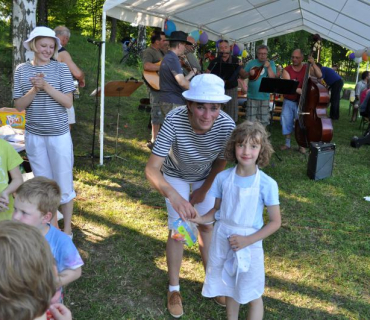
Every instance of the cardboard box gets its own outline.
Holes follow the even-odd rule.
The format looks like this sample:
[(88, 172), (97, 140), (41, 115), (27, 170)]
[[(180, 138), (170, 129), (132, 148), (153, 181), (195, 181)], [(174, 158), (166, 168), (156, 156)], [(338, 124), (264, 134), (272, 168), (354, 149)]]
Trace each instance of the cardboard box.
[(0, 108), (0, 126), (10, 125), (12, 127), (16, 129), (24, 129), (25, 127), (25, 111), (21, 112), (18, 111), (14, 108)]

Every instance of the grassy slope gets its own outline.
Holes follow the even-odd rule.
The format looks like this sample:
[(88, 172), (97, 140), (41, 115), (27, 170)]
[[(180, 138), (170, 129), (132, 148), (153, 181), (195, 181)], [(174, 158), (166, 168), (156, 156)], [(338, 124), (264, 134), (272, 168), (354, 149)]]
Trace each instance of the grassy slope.
[[(359, 122), (349, 124), (348, 101), (343, 100), (341, 104), (341, 120), (334, 122), (334, 139), (336, 151), (332, 177), (319, 181), (312, 181), (307, 178), (307, 157), (293, 150), (285, 153), (278, 152), (282, 161), (273, 156), (270, 167), (263, 169), (279, 183), (283, 226), (279, 231), (264, 242), (265, 250), (266, 288), (264, 298), (266, 311), (265, 319), (365, 319), (370, 317), (369, 298), (369, 203), (362, 198), (370, 195), (370, 146), (364, 146), (359, 149), (353, 149), (348, 145), (352, 136), (361, 134), (358, 128)], [(144, 145), (151, 132), (147, 129), (149, 114), (137, 110), (139, 99), (146, 96), (146, 89), (144, 85), (130, 97), (121, 99), (120, 113), (121, 117), (118, 149), (124, 160), (116, 159), (106, 162), (105, 166), (92, 168), (90, 159), (76, 158), (75, 175), (75, 185), (78, 194), (73, 217), (75, 241), (85, 261), (82, 277), (66, 289), (66, 303), (71, 309), (75, 319), (170, 319), (165, 307), (167, 284), (165, 250), (167, 229), (165, 205), (162, 197), (150, 187), (144, 176), (144, 168), (150, 152)], [(91, 149), (95, 100), (89, 96), (96, 85), (97, 48), (78, 35), (73, 35), (68, 49), (75, 61), (87, 73), (87, 87), (81, 90), (81, 98), (75, 103), (77, 123), (72, 130), (76, 156), (89, 154)], [(185, 319), (225, 319), (226, 312), (211, 301), (200, 296), (204, 274), (197, 248), (186, 249), (181, 276), (181, 289), (184, 297)], [(129, 76), (140, 77), (136, 69), (119, 65), (121, 50), (119, 45), (107, 44), (106, 80), (126, 80)], [(117, 98), (106, 98), (106, 125), (105, 154), (114, 153)], [(271, 132), (273, 144), (276, 150), (283, 140), (279, 123), (274, 123)], [(248, 309), (245, 305), (241, 310), (241, 318), (245, 317)]]

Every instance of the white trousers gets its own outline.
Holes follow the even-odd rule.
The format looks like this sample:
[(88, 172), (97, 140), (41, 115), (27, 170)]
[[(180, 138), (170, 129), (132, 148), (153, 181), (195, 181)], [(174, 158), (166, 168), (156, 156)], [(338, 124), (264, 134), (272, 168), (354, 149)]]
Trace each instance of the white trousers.
[(42, 176), (56, 181), (60, 187), (62, 195), (61, 204), (67, 203), (77, 196), (76, 195), (73, 186), (73, 148), (71, 136), (69, 132), (63, 135), (57, 136), (41, 136), (26, 132), (25, 137), (26, 152), (33, 172), (35, 177)]
[[(200, 181), (191, 183), (178, 178), (171, 177), (165, 174), (163, 174), (164, 179), (186, 200), (189, 201), (191, 192), (200, 188), (203, 184), (205, 180)], [(197, 204), (194, 206), (200, 215), (205, 215), (208, 211), (214, 207), (215, 198), (207, 193), (206, 197), (202, 203)], [(166, 198), (166, 203), (168, 214), (168, 226), (170, 230), (174, 222), (180, 218), (178, 214), (174, 209), (171, 204), (168, 198)]]

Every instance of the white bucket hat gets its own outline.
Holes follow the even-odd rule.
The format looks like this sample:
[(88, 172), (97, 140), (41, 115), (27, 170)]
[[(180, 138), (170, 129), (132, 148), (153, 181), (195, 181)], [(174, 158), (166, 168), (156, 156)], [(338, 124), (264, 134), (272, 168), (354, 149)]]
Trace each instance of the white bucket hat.
[(213, 74), (202, 74), (194, 77), (191, 81), (189, 90), (183, 92), (182, 94), (185, 99), (196, 102), (205, 103), (225, 103), (232, 99), (230, 96), (225, 95), (224, 82), (221, 78)]
[(35, 38), (38, 37), (48, 37), (53, 38), (56, 40), (58, 47), (59, 50), (61, 47), (60, 41), (58, 37), (56, 37), (55, 33), (52, 29), (45, 27), (37, 27), (33, 29), (33, 30), (30, 34), (28, 39), (27, 40), (23, 42), (23, 46), (28, 50), (30, 51), (29, 43)]

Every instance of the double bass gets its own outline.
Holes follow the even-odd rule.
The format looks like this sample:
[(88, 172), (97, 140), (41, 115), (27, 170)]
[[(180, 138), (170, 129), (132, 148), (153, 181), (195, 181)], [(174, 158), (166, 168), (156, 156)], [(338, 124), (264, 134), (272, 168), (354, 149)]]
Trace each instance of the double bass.
[[(333, 135), (333, 128), (331, 120), (327, 115), (327, 109), (330, 98), (328, 91), (324, 86), (315, 79), (310, 78), (309, 75), (311, 64), (308, 61), (303, 82), (301, 95), (298, 106), (298, 118), (295, 123), (295, 137), (299, 146), (307, 148), (311, 142), (331, 142)], [(311, 55), (319, 48), (321, 39), (319, 35), (315, 35), (314, 38), (315, 43)]]

